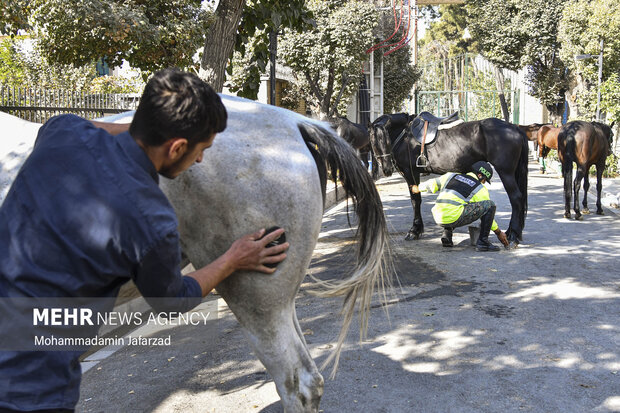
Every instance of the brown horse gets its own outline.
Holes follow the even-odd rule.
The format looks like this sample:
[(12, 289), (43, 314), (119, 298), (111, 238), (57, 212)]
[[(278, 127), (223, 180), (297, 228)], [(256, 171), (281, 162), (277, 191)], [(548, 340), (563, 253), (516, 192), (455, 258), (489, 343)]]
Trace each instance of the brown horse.
[(529, 141), (537, 142), (537, 134), (540, 128), (546, 124), (532, 123), (534, 124), (524, 125), (517, 125), (526, 135)]
[(528, 125), (516, 125), (526, 134), (528, 141), (534, 142), (534, 152), (538, 154), (538, 133), (541, 127), (548, 124), (533, 123)]
[(545, 159), (551, 149), (558, 150), (558, 135), (562, 128), (554, 126), (550, 124), (542, 125), (537, 134), (538, 144), (538, 154), (539, 158), (542, 158), (541, 170), (542, 174), (546, 172), (546, 168)]
[(613, 132), (611, 128), (614, 123), (610, 126), (597, 122), (574, 121), (568, 123), (562, 127), (557, 137), (558, 156), (562, 165), (562, 173), (564, 178), (565, 218), (570, 218), (571, 187), (573, 162), (577, 163), (577, 169), (575, 179), (573, 183), (575, 219), (580, 220), (582, 215), (579, 209), (579, 192), (582, 178), (584, 181), (583, 213), (589, 213), (587, 205), (587, 193), (590, 185), (588, 178), (589, 170), (592, 165), (596, 165), (597, 183), (597, 214), (602, 215), (603, 211), (601, 205), (602, 175), (608, 155), (612, 153)]

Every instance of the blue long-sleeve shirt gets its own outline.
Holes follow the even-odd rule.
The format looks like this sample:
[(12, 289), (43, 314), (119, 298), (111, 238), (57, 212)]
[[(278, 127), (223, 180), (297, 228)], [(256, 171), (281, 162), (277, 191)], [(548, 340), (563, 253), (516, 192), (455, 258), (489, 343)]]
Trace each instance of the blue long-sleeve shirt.
[[(122, 284), (132, 279), (144, 297), (171, 297), (168, 303), (157, 300), (150, 301), (156, 310), (187, 311), (200, 303), (202, 295), (198, 281), (180, 274), (181, 258), (177, 228), (178, 224), (173, 208), (158, 186), (158, 176), (154, 165), (128, 132), (113, 136), (95, 127), (88, 121), (73, 115), (63, 115), (51, 119), (41, 128), (33, 151), (22, 167), (0, 209), (0, 298), (5, 297), (116, 297)], [(0, 407), (28, 410), (34, 409), (73, 408), (78, 401), (81, 372), (78, 360), (80, 352), (6, 351), (0, 348)], [(0, 319), (0, 332), (11, 321)]]

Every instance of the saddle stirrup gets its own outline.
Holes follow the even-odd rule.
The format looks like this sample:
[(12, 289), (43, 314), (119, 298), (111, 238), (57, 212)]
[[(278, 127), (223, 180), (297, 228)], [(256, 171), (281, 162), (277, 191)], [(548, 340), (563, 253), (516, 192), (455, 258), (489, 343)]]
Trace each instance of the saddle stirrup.
[(420, 154), (416, 160), (416, 167), (421, 168), (426, 168), (428, 165), (428, 160), (424, 154), (424, 150), (427, 131), (428, 123), (428, 121), (425, 121), (424, 126), (423, 138), (422, 139)]

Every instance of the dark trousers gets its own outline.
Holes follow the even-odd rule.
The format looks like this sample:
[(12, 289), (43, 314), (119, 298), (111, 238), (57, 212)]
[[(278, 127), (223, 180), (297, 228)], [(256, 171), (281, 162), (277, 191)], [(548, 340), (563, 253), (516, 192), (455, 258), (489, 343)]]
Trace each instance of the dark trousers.
[(440, 225), (445, 228), (450, 228), (452, 229), (470, 224), (481, 218), (484, 215), (495, 205), (493, 201), (489, 200), (471, 203), (464, 206), (464, 210), (461, 216), (454, 223), (446, 224)]

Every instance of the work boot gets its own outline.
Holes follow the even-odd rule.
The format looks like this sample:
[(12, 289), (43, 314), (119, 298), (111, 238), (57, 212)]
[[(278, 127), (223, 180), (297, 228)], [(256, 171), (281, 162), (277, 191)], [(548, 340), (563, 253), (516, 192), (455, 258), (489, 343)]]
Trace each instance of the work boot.
[(453, 229), (451, 228), (444, 228), (443, 234), (441, 238), (441, 240), (443, 247), (453, 247), (453, 243), (452, 239)]
[(481, 221), (480, 232), (478, 240), (476, 246), (476, 251), (498, 251), (501, 249), (499, 247), (489, 242), (488, 238), (493, 221), (496, 209), (495, 205), (493, 205), (486, 214), (481, 217)]

